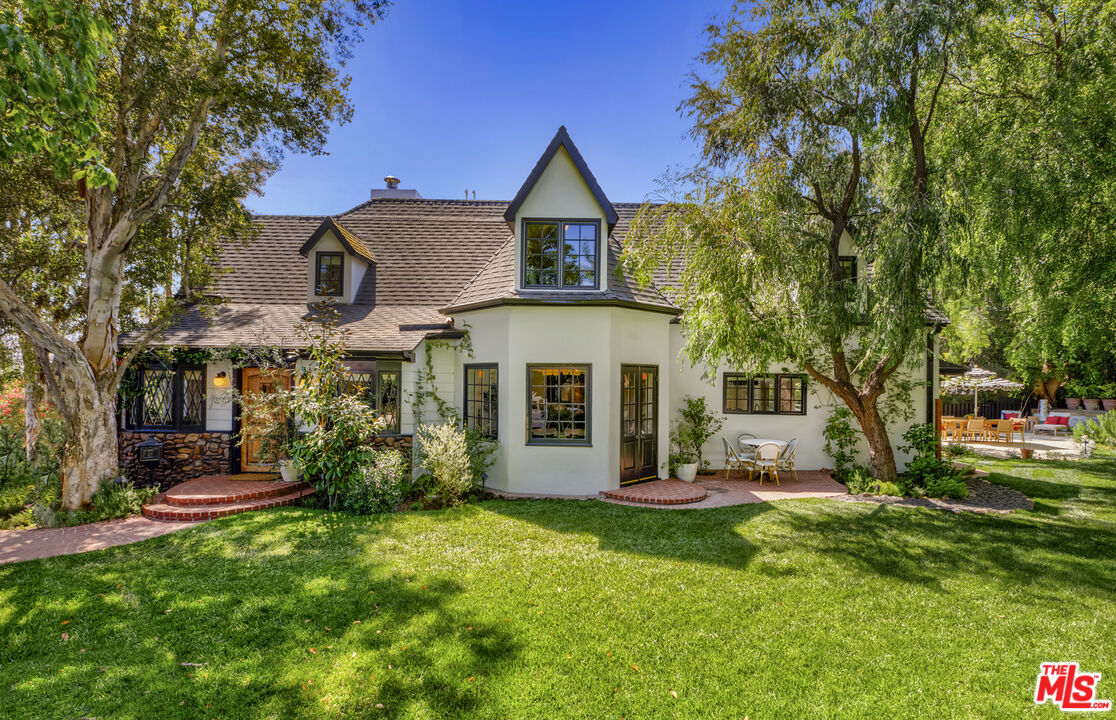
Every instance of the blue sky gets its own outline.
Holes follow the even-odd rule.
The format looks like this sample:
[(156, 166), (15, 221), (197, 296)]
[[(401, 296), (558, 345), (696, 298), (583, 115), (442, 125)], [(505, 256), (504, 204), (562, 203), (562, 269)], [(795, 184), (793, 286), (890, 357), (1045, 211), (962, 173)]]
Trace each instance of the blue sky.
[(337, 214), (369, 198), (367, 193), (390, 172), (429, 198), (462, 198), (465, 189), (476, 190), (476, 198), (510, 200), (559, 126), (564, 123), (608, 196), (613, 201), (641, 201), (654, 189), (653, 181), (668, 168), (692, 164), (697, 148), (687, 135), (688, 124), (675, 110), (686, 94), (686, 76), (704, 43), (703, 29), (716, 16), (729, 12), (730, 0), (514, 2), (398, 0), (382, 23), (372, 26), (347, 69), (352, 78), (350, 94), (356, 109), (351, 124), (332, 128), (326, 156), (287, 155), (282, 170), (269, 181), (262, 197), (249, 198), (248, 207), (259, 213)]

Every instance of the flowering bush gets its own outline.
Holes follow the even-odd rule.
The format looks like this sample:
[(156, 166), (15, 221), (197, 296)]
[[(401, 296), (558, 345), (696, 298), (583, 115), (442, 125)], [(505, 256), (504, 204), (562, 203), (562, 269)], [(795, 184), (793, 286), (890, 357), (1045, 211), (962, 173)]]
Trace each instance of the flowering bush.
[(419, 467), (427, 473), (428, 498), (437, 504), (448, 506), (458, 505), (473, 485), (473, 467), (465, 431), (450, 423), (435, 425), (420, 425), (416, 433), (419, 452)]
[(394, 511), (405, 499), (409, 484), (408, 480), (409, 470), (407, 460), (403, 454), (397, 450), (392, 449), (371, 454), (369, 463), (365, 466), (362, 478), (357, 481), (346, 491), (342, 503), (345, 510), (358, 514), (368, 514)]

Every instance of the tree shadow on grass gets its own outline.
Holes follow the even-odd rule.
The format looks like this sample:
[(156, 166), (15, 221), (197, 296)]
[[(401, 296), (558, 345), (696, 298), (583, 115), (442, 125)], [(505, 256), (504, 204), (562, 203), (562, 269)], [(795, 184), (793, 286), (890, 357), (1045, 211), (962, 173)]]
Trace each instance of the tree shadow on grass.
[(498, 501), (481, 504), (484, 509), (564, 534), (588, 534), (596, 538), (601, 549), (670, 559), (678, 561), (712, 564), (732, 569), (745, 569), (758, 550), (741, 532), (741, 526), (774, 509), (770, 503), (756, 503), (725, 508), (693, 510), (631, 507), (596, 501), (536, 500), (532, 501)]
[(1035, 598), (1044, 593), (1044, 588), (1057, 587), (1110, 601), (1116, 582), (1116, 533), (1112, 528), (1014, 515), (982, 515), (880, 505), (869, 513), (852, 515), (835, 512), (787, 513), (787, 521), (796, 540), (797, 549), (828, 557), (842, 563), (850, 563), (879, 576), (939, 589), (944, 581), (970, 574), (997, 580), (1006, 587), (1026, 587)]
[(520, 650), (507, 627), (478, 617), (454, 604), (465, 588), (453, 581), (401, 572), (385, 562), (375, 543), (390, 531), (393, 522), (284, 509), (229, 518), (143, 543), (87, 554), (0, 567), (0, 685), (5, 712), (22, 717), (311, 717), (332, 709), (391, 718), (416, 713), (451, 717), (472, 712), (486, 705), (481, 681), (502, 676)]

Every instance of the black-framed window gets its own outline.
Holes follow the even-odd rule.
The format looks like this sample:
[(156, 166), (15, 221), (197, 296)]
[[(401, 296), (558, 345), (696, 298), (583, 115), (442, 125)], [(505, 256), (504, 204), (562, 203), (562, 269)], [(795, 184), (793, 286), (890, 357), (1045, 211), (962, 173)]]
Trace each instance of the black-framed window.
[(498, 366), (494, 364), (471, 364), (464, 367), (465, 381), (464, 412), (464, 421), (467, 428), (475, 429), (483, 435), (493, 439), (498, 438)]
[(357, 395), (386, 422), (383, 433), (396, 434), (400, 431), (399, 404), (400, 370), (378, 368), (375, 362), (354, 361), (346, 363), (349, 367), (343, 390), (345, 394)]
[(590, 406), (590, 381), (591, 365), (527, 365), (528, 396), (528, 425), (527, 444), (590, 445), (591, 441)]
[(724, 373), (723, 412), (730, 414), (779, 414), (806, 415), (806, 375), (789, 373), (748, 375), (737, 373)]
[(842, 281), (846, 281), (852, 284), (856, 284), (858, 277), (858, 269), (857, 256), (853, 255), (843, 255), (838, 257), (838, 263)]
[(598, 288), (601, 241), (599, 221), (585, 220), (525, 220), (523, 230), (523, 287), (534, 288), (592, 289)]
[(206, 374), (203, 366), (178, 365), (154, 365), (139, 369), (133, 376), (136, 380), (137, 388), (131, 424), (134, 428), (171, 431), (199, 431), (205, 429), (206, 405)]
[(344, 254), (340, 252), (317, 252), (315, 258), (316, 267), (315, 282), (315, 294), (319, 296), (343, 296), (343, 286)]

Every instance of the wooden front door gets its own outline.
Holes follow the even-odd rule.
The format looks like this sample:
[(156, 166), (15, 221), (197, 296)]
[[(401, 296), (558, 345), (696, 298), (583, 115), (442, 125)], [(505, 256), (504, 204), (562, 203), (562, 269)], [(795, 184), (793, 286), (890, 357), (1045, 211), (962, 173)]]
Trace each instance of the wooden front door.
[(622, 485), (658, 478), (657, 444), (658, 366), (646, 366), (622, 365), (621, 370), (621, 458), (620, 481)]
[[(242, 372), (241, 385), (241, 394), (247, 396), (274, 391), (278, 387), (291, 388), (291, 376), (289, 372), (278, 370), (262, 371), (258, 368), (244, 368)], [(241, 416), (241, 432), (244, 438), (241, 448), (241, 472), (273, 472), (275, 468), (274, 463), (262, 463), (259, 458), (260, 443), (252, 438), (254, 429), (263, 423), (265, 419), (256, 417)]]

